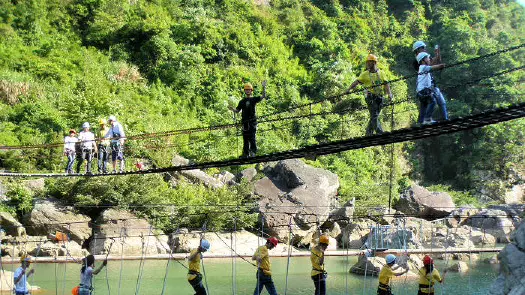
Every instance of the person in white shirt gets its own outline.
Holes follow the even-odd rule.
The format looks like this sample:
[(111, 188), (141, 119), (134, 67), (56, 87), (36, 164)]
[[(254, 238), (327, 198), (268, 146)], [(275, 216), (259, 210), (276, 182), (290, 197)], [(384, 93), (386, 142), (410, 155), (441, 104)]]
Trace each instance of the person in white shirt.
[(67, 157), (68, 161), (65, 172), (68, 174), (72, 174), (73, 172), (73, 167), (75, 159), (76, 152), (75, 150), (75, 146), (78, 141), (78, 138), (76, 138), (76, 132), (73, 128), (69, 130), (69, 136), (64, 137), (64, 155)]
[(84, 122), (82, 126), (83, 130), (79, 134), (78, 139), (80, 142), (80, 149), (81, 151), (79, 160), (77, 164), (76, 171), (78, 173), (80, 173), (80, 169), (84, 160), (87, 160), (86, 174), (92, 174), (91, 169), (91, 163), (94, 155), (97, 151), (97, 147), (95, 139), (95, 135), (90, 131), (90, 125), (88, 122)]
[(110, 138), (111, 142), (110, 144), (112, 155), (112, 159), (113, 173), (116, 173), (116, 164), (118, 159), (120, 162), (120, 172), (124, 172), (125, 162), (123, 151), (124, 148), (125, 134), (123, 127), (117, 120), (115, 116), (111, 115), (108, 119), (110, 126), (109, 130), (106, 134), (105, 138)]
[(435, 98), (435, 94), (433, 89), (432, 82), (431, 71), (444, 68), (444, 64), (431, 65), (430, 54), (422, 52), (417, 55), (417, 60), (419, 64), (419, 68), (416, 87), (417, 95), (421, 105), (420, 110), (420, 118), (424, 118), (422, 124), (425, 125), (436, 123), (432, 119), (432, 115), (436, 103)]
[(34, 274), (34, 268), (28, 271), (28, 267), (30, 266), (31, 257), (27, 254), (23, 254), (20, 259), (22, 265), (16, 269), (13, 276), (15, 287), (15, 295), (22, 295), (29, 294), (29, 285), (27, 281), (30, 276)]
[(93, 275), (97, 275), (107, 264), (107, 260), (104, 260), (102, 264), (98, 269), (94, 269), (95, 265), (95, 259), (93, 255), (89, 255), (82, 259), (82, 265), (80, 277), (79, 295), (91, 295), (93, 288), (92, 283)]

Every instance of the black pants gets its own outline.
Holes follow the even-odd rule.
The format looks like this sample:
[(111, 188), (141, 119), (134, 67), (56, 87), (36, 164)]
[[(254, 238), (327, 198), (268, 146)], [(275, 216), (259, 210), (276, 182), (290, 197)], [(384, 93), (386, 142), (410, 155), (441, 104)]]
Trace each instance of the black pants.
[(393, 292), (392, 294), (391, 289), (385, 290), (378, 288), (377, 293), (377, 295), (393, 295)]
[(109, 159), (109, 146), (107, 145), (98, 145), (98, 173), (106, 173), (108, 172), (107, 167)]
[(277, 295), (277, 292), (273, 281), (271, 275), (267, 275), (260, 269), (259, 268), (256, 274), (257, 279), (257, 283), (256, 287), (254, 291), (254, 295), (260, 295), (265, 286), (267, 290), (270, 295)]
[(424, 293), (419, 290), (418, 291), (418, 295), (435, 295), (435, 293), (434, 292), (428, 293)]
[(256, 138), (257, 123), (248, 122), (244, 122), (246, 123), (243, 123), (243, 156), (250, 156), (251, 154), (255, 155), (257, 151)]
[(202, 279), (202, 275), (200, 274), (196, 274), (196, 278), (188, 281), (193, 288), (196, 293), (194, 294), (197, 295), (207, 295), (207, 293), (205, 287), (203, 286)]
[(78, 173), (80, 173), (80, 169), (85, 159), (86, 161), (87, 159), (87, 166), (86, 173), (91, 173), (91, 164), (93, 156), (93, 150), (91, 149), (82, 149), (82, 152), (78, 155), (80, 155), (79, 160), (77, 164), (76, 171)]
[(311, 277), (314, 283), (315, 289), (315, 295), (325, 295), (326, 293), (326, 276), (323, 274), (319, 274)]
[(379, 134), (383, 133), (383, 129), (379, 120), (380, 113), (383, 106), (383, 101), (384, 101), (383, 97), (369, 93), (366, 97), (366, 101), (370, 116), (369, 122), (366, 131), (366, 136), (369, 136), (373, 134)]

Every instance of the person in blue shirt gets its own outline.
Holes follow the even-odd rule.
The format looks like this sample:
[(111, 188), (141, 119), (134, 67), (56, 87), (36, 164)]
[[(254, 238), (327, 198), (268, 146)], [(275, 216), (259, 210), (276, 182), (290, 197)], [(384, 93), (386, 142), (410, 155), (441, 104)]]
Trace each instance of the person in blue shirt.
[(15, 295), (22, 295), (29, 294), (29, 289), (28, 278), (34, 274), (34, 268), (28, 271), (28, 267), (29, 267), (31, 262), (31, 258), (28, 254), (23, 254), (20, 259), (22, 265), (16, 269), (13, 276), (14, 280), (15, 288)]
[(108, 119), (109, 125), (109, 129), (104, 138), (110, 138), (111, 140), (110, 144), (113, 170), (113, 173), (116, 173), (116, 168), (117, 160), (121, 161), (120, 162), (120, 166), (119, 170), (121, 173), (124, 172), (125, 162), (124, 154), (123, 154), (125, 138), (125, 134), (123, 126), (117, 120), (115, 116), (111, 115)]

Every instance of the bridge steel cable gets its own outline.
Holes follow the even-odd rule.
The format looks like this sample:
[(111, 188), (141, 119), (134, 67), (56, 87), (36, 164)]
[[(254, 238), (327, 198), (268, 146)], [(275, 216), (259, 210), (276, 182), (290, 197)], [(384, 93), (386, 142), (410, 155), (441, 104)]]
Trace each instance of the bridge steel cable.
[(91, 175), (71, 174), (41, 173), (0, 173), (0, 176), (7, 177), (42, 177), (46, 178), (63, 177), (96, 177), (126, 175), (140, 175), (157, 173), (174, 172), (197, 169), (217, 168), (252, 164), (313, 156), (318, 156), (337, 153), (345, 151), (415, 140), (468, 130), (525, 117), (525, 103), (521, 103), (502, 108), (498, 108), (464, 117), (460, 117), (447, 121), (425, 126), (400, 129), (378, 135), (361, 137), (308, 146), (302, 148), (258, 156), (250, 158), (240, 158), (225, 160), (204, 162), (178, 166), (174, 166), (137, 171), (131, 171), (115, 174), (95, 174)]
[[(189, 134), (201, 132), (210, 132), (216, 130), (222, 130), (234, 128), (240, 126), (240, 123), (232, 123), (228, 124), (223, 124), (189, 128), (167, 131), (163, 131), (151, 133), (145, 133), (128, 136), (125, 138), (134, 140), (152, 138), (163, 136), (170, 136), (184, 134)], [(288, 118), (270, 119), (266, 119), (266, 118), (288, 112), (305, 107), (317, 104), (327, 100), (331, 100), (343, 97), (350, 94), (359, 93), (378, 86), (377, 84), (373, 87), (364, 87), (348, 92), (323, 98), (309, 103), (292, 107), (285, 110), (260, 116), (259, 115), (260, 123), (273, 122), (288, 119), (295, 119), (299, 117), (305, 118), (313, 116), (314, 114), (299, 116), (292, 116)], [(484, 55), (479, 56), (452, 64), (445, 66), (442, 70), (454, 67), (501, 54), (523, 48), (525, 47), (525, 43), (519, 45), (507, 48)], [(38, 149), (39, 148), (55, 147), (57, 148), (63, 146), (63, 143), (51, 143), (49, 144), (45, 144), (18, 146), (0, 146), (0, 150)], [(491, 77), (522, 69), (525, 67), (523, 66), (507, 70), (482, 78), (467, 82), (461, 85), (469, 85)], [(410, 78), (416, 77), (420, 74), (416, 73), (416, 74), (409, 75), (392, 80), (386, 81), (379, 85), (384, 85), (409, 79)], [(409, 100), (404, 100), (398, 102), (392, 103), (384, 106), (405, 102)], [(334, 113), (340, 113), (340, 111)]]

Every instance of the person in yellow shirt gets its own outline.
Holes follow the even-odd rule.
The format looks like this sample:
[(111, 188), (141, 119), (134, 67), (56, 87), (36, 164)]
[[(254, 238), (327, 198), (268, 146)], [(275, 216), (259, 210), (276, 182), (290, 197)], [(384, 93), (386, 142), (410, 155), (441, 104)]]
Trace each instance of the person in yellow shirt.
[(324, 253), (327, 248), (329, 244), (329, 237), (323, 234), (319, 239), (319, 244), (311, 249), (311, 254), (310, 258), (312, 266), (311, 277), (314, 283), (315, 289), (315, 295), (326, 295), (326, 282), (327, 274), (324, 268)]
[[(430, 256), (426, 255), (423, 260), (424, 267), (419, 270), (419, 275), (420, 277), (419, 282), (419, 286), (418, 295), (434, 295), (434, 285), (436, 281), (441, 283), (445, 280), (440, 275), (437, 269), (434, 268), (434, 264), (433, 260)], [(446, 273), (446, 269), (444, 273)]]
[(407, 265), (405, 271), (398, 273), (394, 271), (402, 266), (394, 266), (396, 262), (396, 256), (392, 254), (388, 254), (385, 258), (387, 263), (381, 270), (379, 274), (379, 284), (377, 292), (377, 295), (393, 295), (391, 289), (390, 282), (391, 284), (391, 279), (395, 276), (399, 276), (403, 275), (409, 271), (409, 269)]
[(390, 100), (392, 100), (392, 95), (389, 84), (384, 84), (381, 88), (381, 84), (385, 82), (384, 78), (377, 66), (378, 58), (374, 54), (369, 54), (366, 60), (366, 70), (352, 83), (347, 92), (349, 92), (358, 85), (363, 85), (368, 88), (366, 92), (366, 101), (370, 115), (370, 119), (366, 131), (366, 137), (375, 134), (373, 133), (379, 134), (384, 133), (379, 119), (379, 115), (384, 104), (384, 96), (385, 94), (389, 96)]
[(262, 291), (263, 287), (265, 287), (270, 295), (278, 295), (273, 281), (271, 275), (271, 264), (269, 260), (269, 251), (277, 246), (278, 242), (277, 238), (272, 237), (267, 240), (265, 245), (259, 247), (256, 251), (252, 257), (252, 260), (256, 260), (258, 269), (256, 274), (257, 280), (257, 285), (254, 291), (254, 295), (260, 295)]
[(200, 246), (190, 252), (190, 256), (188, 257), (189, 265), (189, 271), (187, 277), (188, 281), (195, 291), (195, 295), (206, 295), (207, 293), (205, 288), (203, 285), (202, 280), (203, 278), (200, 272), (201, 261), (202, 257), (202, 253), (208, 251), (210, 248), (210, 242), (204, 239), (200, 241)]
[(98, 173), (100, 174), (102, 173), (107, 174), (108, 172), (107, 168), (109, 160), (109, 156), (110, 148), (109, 150), (110, 140), (104, 137), (108, 133), (109, 129), (107, 126), (107, 123), (105, 119), (100, 119), (99, 122), (100, 129), (97, 135), (99, 141), (98, 146)]

